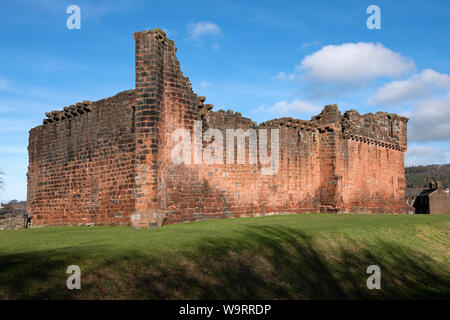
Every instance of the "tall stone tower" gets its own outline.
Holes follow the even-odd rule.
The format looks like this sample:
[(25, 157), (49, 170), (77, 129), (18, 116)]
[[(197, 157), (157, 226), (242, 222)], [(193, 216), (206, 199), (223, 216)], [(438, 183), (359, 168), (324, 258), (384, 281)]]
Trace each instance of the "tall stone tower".
[[(135, 45), (135, 75), (136, 79), (135, 100), (136, 172), (136, 197), (135, 212), (131, 217), (131, 225), (136, 226), (160, 226), (167, 214), (167, 208), (161, 208), (162, 171), (166, 168), (168, 135), (182, 124), (192, 128), (192, 122), (198, 112), (197, 107), (197, 95), (193, 93), (190, 82), (181, 72), (179, 63), (176, 57), (176, 50), (174, 42), (166, 37), (166, 33), (157, 27), (156, 29), (134, 33)], [(180, 117), (185, 118), (185, 123), (180, 121)]]

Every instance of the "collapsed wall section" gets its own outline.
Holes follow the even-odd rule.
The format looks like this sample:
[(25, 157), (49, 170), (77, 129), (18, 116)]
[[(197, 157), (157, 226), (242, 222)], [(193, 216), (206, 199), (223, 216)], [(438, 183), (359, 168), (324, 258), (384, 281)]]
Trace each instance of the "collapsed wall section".
[(62, 111), (55, 111), (48, 113), (43, 125), (30, 130), (28, 150), (29, 154), (27, 212), (32, 215), (33, 225), (74, 225), (91, 223), (109, 225), (129, 225), (130, 216), (134, 211), (134, 134), (133, 117), (134, 91), (129, 90), (118, 94), (113, 97), (94, 102), (87, 101), (67, 107)]

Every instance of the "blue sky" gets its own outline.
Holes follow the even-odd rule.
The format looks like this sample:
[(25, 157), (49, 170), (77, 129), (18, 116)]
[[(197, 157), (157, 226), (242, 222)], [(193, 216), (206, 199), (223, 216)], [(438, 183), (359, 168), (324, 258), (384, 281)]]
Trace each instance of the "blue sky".
[[(0, 32), (1, 38), (0, 63), (0, 166), (5, 184), (0, 194), (0, 201), (26, 198), (26, 185), (28, 130), (42, 123), (44, 113), (84, 100), (97, 100), (134, 87), (134, 47), (132, 32), (160, 27), (175, 41), (182, 70), (191, 80), (195, 91), (218, 109), (232, 109), (259, 122), (277, 117), (288, 116), (308, 119), (319, 111), (323, 105), (337, 103), (342, 111), (356, 108), (360, 113), (386, 111), (409, 116), (409, 150), (406, 155), (406, 165), (412, 165), (450, 162), (450, 19), (450, 4), (447, 0), (415, 1), (208, 1), (105, 1), (15, 0), (0, 3)], [(369, 30), (366, 25), (368, 5), (379, 5), (381, 12), (381, 30)], [(81, 8), (81, 30), (68, 30), (66, 8), (73, 4)]]

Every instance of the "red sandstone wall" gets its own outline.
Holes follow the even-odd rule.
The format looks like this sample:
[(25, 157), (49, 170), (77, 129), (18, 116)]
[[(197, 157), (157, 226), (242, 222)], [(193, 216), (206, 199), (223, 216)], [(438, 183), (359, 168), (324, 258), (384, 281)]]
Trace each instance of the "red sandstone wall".
[[(401, 212), (401, 205), (395, 201), (404, 197), (403, 152), (386, 151), (393, 154), (388, 161), (374, 160), (367, 154), (348, 146), (348, 135), (366, 136), (384, 141), (391, 147), (406, 144), (406, 131), (401, 118), (392, 120), (388, 114), (361, 116), (354, 112), (342, 116), (335, 106), (329, 106), (311, 122), (289, 119), (272, 120), (258, 127), (250, 120), (232, 112), (211, 112), (212, 105), (203, 105), (204, 99), (193, 93), (189, 80), (182, 74), (173, 42), (158, 31), (135, 32), (136, 48), (136, 91), (137, 111), (142, 110), (142, 116), (136, 115), (137, 140), (138, 144), (136, 161), (137, 165), (137, 210), (131, 224), (138, 227), (213, 218), (252, 216), (286, 212), (373, 212), (390, 211)], [(245, 165), (215, 164), (173, 164), (171, 158), (171, 153), (177, 142), (172, 141), (171, 134), (175, 129), (186, 128), (192, 135), (195, 120), (202, 120), (203, 133), (209, 128), (219, 129), (224, 135), (224, 150), (223, 159), (226, 159), (226, 129), (275, 128), (280, 130), (280, 166), (276, 175), (266, 176), (260, 173), (261, 166), (248, 164), (248, 157)]]
[[(205, 219), (301, 212), (406, 212), (404, 201), (405, 187), (403, 156), (406, 146), (406, 118), (384, 113), (360, 115), (355, 111), (349, 111), (342, 115), (335, 105), (325, 107), (321, 114), (308, 121), (286, 118), (272, 120), (259, 125), (233, 112), (211, 112), (212, 105), (204, 105), (205, 97), (198, 97), (193, 91), (188, 78), (181, 72), (173, 41), (167, 39), (162, 31), (135, 32), (136, 52), (136, 89), (95, 103), (91, 111), (64, 119), (73, 110), (69, 108), (61, 113), (49, 114), (44, 125), (31, 130), (29, 150), (30, 160), (28, 180), (28, 212), (33, 214), (33, 224), (128, 224), (134, 227), (160, 226), (164, 224)], [(226, 129), (279, 129), (279, 167), (276, 175), (261, 175), (261, 165), (248, 164), (248, 140), (246, 164), (174, 164), (170, 156), (176, 143), (170, 137), (175, 129), (186, 128), (193, 136), (194, 121), (201, 121), (203, 132), (210, 128), (220, 129), (224, 136), (223, 160), (226, 160)]]
[[(266, 214), (297, 212), (316, 212), (318, 208), (317, 190), (319, 185), (319, 177), (320, 173), (317, 143), (313, 143), (312, 132), (304, 130), (300, 140), (298, 133), (299, 129), (285, 126), (273, 125), (269, 127), (280, 129), (280, 166), (276, 175), (261, 175), (260, 170), (261, 166), (248, 163), (248, 140), (246, 146), (246, 164), (205, 164), (177, 165), (171, 164), (170, 153), (175, 143), (171, 141), (169, 136), (166, 137), (166, 164), (161, 176), (163, 183), (161, 192), (163, 196), (162, 208), (167, 211), (166, 223), (171, 223), (201, 219), (268, 215)], [(252, 121), (234, 114), (212, 113), (207, 116), (204, 126), (218, 128), (223, 132), (227, 129), (241, 128), (246, 129), (252, 127)], [(224, 141), (224, 159), (226, 159), (226, 141)], [(254, 127), (258, 129), (263, 127)]]
[(367, 143), (353, 139), (345, 139), (343, 142), (343, 149), (345, 156), (343, 166), (344, 170), (342, 186), (343, 208), (343, 212), (370, 213), (406, 213), (406, 205), (404, 200), (404, 196), (406, 191), (406, 183), (403, 164), (403, 151), (396, 150), (369, 143)]
[[(200, 98), (193, 93), (189, 80), (182, 74), (175, 52), (174, 44), (160, 33), (151, 31), (135, 33), (136, 47), (136, 102), (137, 178), (136, 185), (137, 193), (136, 213), (132, 218), (132, 225), (137, 227), (203, 219), (261, 215), (285, 212), (314, 212), (318, 210), (319, 200), (317, 194), (320, 177), (319, 154), (319, 132), (314, 133), (314, 128), (303, 129), (286, 126), (286, 123), (271, 123), (264, 127), (256, 127), (250, 119), (243, 118), (238, 114), (208, 111), (212, 106), (204, 105)], [(220, 129), (225, 137), (225, 130), (239, 128), (248, 129), (275, 128), (280, 130), (280, 167), (277, 174), (272, 176), (261, 175), (259, 165), (242, 165), (220, 164), (172, 164), (171, 153), (177, 142), (172, 141), (171, 135), (175, 129), (187, 128), (191, 133), (196, 120), (203, 120), (203, 132), (210, 128)], [(148, 129), (146, 123), (152, 123), (152, 127)], [(224, 160), (226, 147), (224, 142)], [(303, 132), (300, 140), (299, 131)]]
[(342, 212), (373, 213), (408, 213), (408, 209), (405, 203), (406, 183), (404, 168), (404, 153), (406, 149), (406, 128), (407, 118), (381, 112), (374, 114), (359, 115), (356, 111), (350, 110), (345, 113), (342, 119), (343, 137), (340, 149), (342, 157), (342, 187)]
[(136, 114), (135, 118), (136, 130), (136, 210), (131, 219), (131, 225), (135, 227), (160, 226), (166, 218), (168, 212), (165, 192), (164, 177), (166, 170), (168, 149), (167, 138), (175, 128), (192, 125), (193, 120), (198, 118), (197, 97), (193, 92), (188, 79), (182, 75), (175, 53), (176, 49), (173, 42), (165, 37), (162, 32), (147, 31), (134, 33), (136, 52)]
[(33, 217), (33, 224), (38, 225), (87, 224), (85, 223), (129, 225), (130, 215), (134, 210), (134, 138), (133, 118), (134, 91), (129, 91), (93, 103), (92, 111), (36, 127), (30, 131), (29, 146), (28, 195), (27, 210)]

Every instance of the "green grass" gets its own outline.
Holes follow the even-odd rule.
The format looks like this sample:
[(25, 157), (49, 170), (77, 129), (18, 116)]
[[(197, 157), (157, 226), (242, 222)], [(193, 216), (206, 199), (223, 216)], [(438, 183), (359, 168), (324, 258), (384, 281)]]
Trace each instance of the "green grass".
[[(231, 219), (172, 225), (156, 229), (135, 230), (127, 227), (51, 227), (36, 229), (0, 231), (0, 298), (7, 299), (264, 299), (450, 299), (450, 216), (404, 215), (361, 215), (303, 214), (255, 218)], [(70, 290), (66, 288), (66, 267), (73, 264), (80, 266), (82, 290)], [(381, 267), (381, 290), (368, 290), (366, 286), (366, 267), (374, 264)]]

